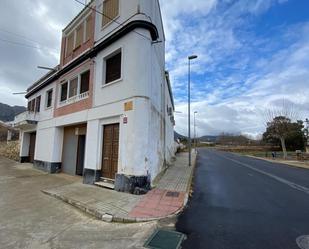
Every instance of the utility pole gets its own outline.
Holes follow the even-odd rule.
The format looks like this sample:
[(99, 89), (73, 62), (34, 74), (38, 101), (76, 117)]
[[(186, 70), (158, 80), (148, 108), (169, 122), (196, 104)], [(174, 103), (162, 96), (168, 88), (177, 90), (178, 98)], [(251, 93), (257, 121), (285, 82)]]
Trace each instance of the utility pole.
[(189, 159), (188, 165), (190, 168), (191, 164), (191, 119), (190, 121), (191, 109), (190, 107), (191, 103), (191, 86), (190, 66), (191, 60), (193, 60), (197, 58), (199, 56), (193, 55), (192, 55), (188, 57), (188, 141)]
[(306, 122), (306, 125), (305, 134), (306, 132), (305, 137), (306, 139), (305, 144), (305, 148), (306, 152), (309, 152), (309, 119), (307, 118), (306, 117), (305, 124)]
[(197, 143), (196, 138), (197, 140), (196, 131), (196, 114), (199, 112), (195, 111), (194, 114), (194, 144), (195, 154), (197, 151), (196, 152), (197, 148)]

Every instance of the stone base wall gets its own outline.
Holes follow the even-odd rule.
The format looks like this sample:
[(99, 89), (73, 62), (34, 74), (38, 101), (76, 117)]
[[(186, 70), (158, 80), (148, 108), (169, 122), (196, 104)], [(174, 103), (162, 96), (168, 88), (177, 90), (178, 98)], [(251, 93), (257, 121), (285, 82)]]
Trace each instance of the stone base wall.
[(150, 190), (150, 180), (148, 176), (130, 176), (122, 174), (116, 174), (115, 185), (115, 190), (121, 192), (123, 192), (140, 195), (138, 194), (143, 194)]
[(100, 180), (101, 174), (101, 170), (97, 170), (89, 169), (85, 168), (83, 174), (83, 182), (84, 184), (88, 184), (92, 185), (96, 182)]
[(52, 174), (56, 173), (60, 173), (61, 171), (61, 161), (60, 163), (48, 162), (36, 160), (34, 162), (34, 167), (36, 168)]

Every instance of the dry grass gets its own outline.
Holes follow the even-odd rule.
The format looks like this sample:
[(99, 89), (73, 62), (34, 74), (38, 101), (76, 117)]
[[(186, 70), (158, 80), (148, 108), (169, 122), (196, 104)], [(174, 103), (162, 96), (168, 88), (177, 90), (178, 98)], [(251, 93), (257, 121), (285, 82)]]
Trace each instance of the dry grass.
[(0, 156), (4, 157), (17, 161), (19, 160), (19, 153), (20, 145), (19, 141), (12, 141), (8, 143), (4, 142), (0, 142)]

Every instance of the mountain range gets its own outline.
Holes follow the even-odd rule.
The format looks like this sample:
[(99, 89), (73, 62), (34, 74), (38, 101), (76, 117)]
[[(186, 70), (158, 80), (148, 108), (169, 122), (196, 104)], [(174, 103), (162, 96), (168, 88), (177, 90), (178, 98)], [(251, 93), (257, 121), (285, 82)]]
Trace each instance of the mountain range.
[[(204, 136), (202, 136), (198, 138), (200, 140), (198, 141), (205, 142), (215, 142), (217, 140), (218, 136), (206, 135)], [(178, 133), (175, 130), (174, 132), (174, 136), (175, 140), (177, 139), (184, 140), (182, 139), (187, 139), (187, 136), (182, 135)]]
[(0, 103), (0, 119), (1, 121), (6, 122), (13, 121), (15, 116), (25, 111), (26, 111), (26, 107), (22, 106), (10, 106), (6, 104)]

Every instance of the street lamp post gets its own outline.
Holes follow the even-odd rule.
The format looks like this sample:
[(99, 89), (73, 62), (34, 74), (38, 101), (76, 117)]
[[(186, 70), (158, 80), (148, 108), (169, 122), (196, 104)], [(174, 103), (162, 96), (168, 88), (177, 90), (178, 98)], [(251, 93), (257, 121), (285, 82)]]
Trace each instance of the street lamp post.
[(194, 55), (192, 55), (188, 57), (188, 143), (189, 157), (189, 161), (188, 165), (190, 168), (191, 164), (191, 127), (190, 118), (191, 112), (190, 114), (191, 90), (191, 79), (190, 72), (191, 60), (197, 59), (198, 56)]
[(196, 114), (199, 112), (195, 111), (194, 114), (194, 144), (195, 154), (196, 152), (197, 147), (196, 134)]
[(307, 117), (305, 121), (306, 125), (306, 137), (305, 135), (306, 139), (305, 144), (305, 148), (306, 152), (309, 152), (308, 150), (309, 144), (309, 120)]

